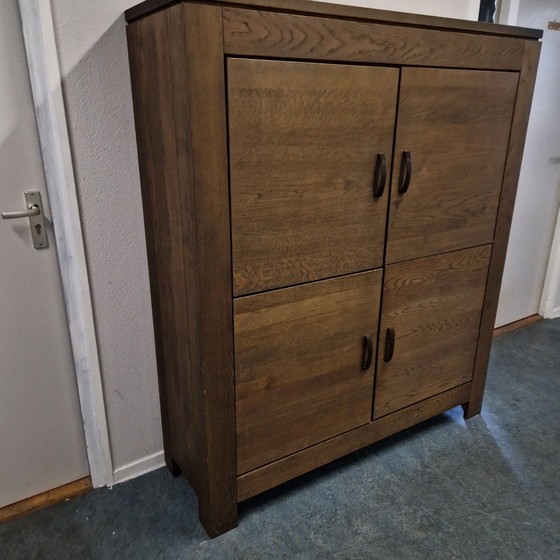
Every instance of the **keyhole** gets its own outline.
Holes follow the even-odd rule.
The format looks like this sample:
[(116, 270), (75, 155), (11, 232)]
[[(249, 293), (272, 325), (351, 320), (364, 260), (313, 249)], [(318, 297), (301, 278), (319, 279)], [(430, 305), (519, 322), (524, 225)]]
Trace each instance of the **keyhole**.
[(41, 229), (42, 229), (40, 224), (36, 224), (35, 227), (37, 235), (41, 235)]

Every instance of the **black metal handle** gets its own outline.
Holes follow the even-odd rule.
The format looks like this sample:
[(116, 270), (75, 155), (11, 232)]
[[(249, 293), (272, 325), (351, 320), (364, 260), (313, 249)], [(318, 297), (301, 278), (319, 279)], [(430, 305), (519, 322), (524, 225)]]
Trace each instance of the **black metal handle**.
[(382, 153), (377, 154), (376, 163), (373, 184), (373, 194), (374, 198), (378, 198), (382, 196), (384, 192), (386, 184), (387, 178), (387, 169), (386, 156)]
[(369, 336), (364, 336), (363, 340), (362, 357), (362, 370), (366, 370), (370, 368), (372, 362), (373, 354), (373, 349), (372, 338)]
[(389, 362), (392, 358), (394, 353), (395, 339), (395, 333), (393, 328), (387, 328), (386, 334), (385, 347), (384, 358), (384, 362)]
[(402, 154), (400, 172), (399, 176), (398, 191), (401, 194), (405, 194), (408, 190), (410, 183), (411, 179), (412, 167), (412, 163), (411, 152), (407, 151), (403, 151)]

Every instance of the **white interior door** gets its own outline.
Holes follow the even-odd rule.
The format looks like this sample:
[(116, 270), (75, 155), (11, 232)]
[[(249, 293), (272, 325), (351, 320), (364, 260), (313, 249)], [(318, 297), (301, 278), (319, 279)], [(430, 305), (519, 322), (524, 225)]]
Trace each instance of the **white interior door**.
[(0, 211), (25, 210), (24, 190), (39, 190), (45, 206), (46, 227), (50, 246), (45, 249), (35, 249), (32, 242), (29, 219), (0, 220), (0, 506), (4, 506), (84, 477), (89, 474), (69, 337), (46, 191), (21, 29), (16, 0), (1, 0), (0, 9)]
[[(560, 97), (560, 31), (548, 29), (548, 22), (560, 20), (560, 0), (511, 0), (510, 6), (519, 10), (515, 25), (544, 29), (541, 53), (518, 188), (496, 320), (496, 327), (516, 321), (540, 312), (550, 316), (560, 303), (560, 275), (556, 277), (554, 259), (559, 257), (550, 251), (557, 219), (560, 200), (560, 135), (558, 102)], [(544, 284), (548, 260), (552, 259), (546, 284)], [(539, 309), (542, 296), (552, 307), (544, 306)], [(558, 304), (553, 303), (558, 289)], [(557, 242), (552, 249), (557, 250)]]

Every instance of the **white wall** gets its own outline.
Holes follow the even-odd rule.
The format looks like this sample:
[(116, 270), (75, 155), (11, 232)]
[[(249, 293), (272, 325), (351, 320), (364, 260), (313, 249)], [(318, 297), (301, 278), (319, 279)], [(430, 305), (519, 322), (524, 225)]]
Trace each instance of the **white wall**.
[(496, 3), (498, 7), (497, 10), (497, 14), (494, 20), (501, 24), (508, 25), (517, 25), (518, 14), (519, 10), (519, 4), (520, 0), (498, 0)]
[(556, 318), (560, 317), (560, 213), (559, 213), (553, 242), (551, 252), (551, 256), (547, 271), (539, 313), (546, 318)]
[[(135, 0), (52, 0), (60, 63), (64, 78), (64, 88), (92, 290), (113, 458), (117, 481), (162, 463), (162, 446), (156, 371), (142, 213), (123, 11), (139, 1)], [(343, 3), (475, 20), (478, 12), (478, 0), (456, 0), (444, 2), (437, 0), (339, 0)]]
[(91, 284), (113, 460), (117, 480), (162, 463), (162, 444), (155, 358), (140, 190), (123, 11), (137, 2), (133, 0), (52, 0), (53, 12), (73, 154)]
[[(560, 112), (559, 107), (560, 89), (560, 31), (547, 30), (548, 21), (560, 20), (560, 2), (556, 0), (520, 0), (519, 6), (518, 25), (544, 29), (543, 43), (526, 144), (501, 291), (496, 325), (500, 326), (534, 314), (538, 313), (543, 287), (560, 200)], [(558, 295), (558, 307), (560, 307), (560, 294)], [(555, 289), (560, 292), (560, 286)]]
[(337, 0), (332, 3), (360, 6), (379, 9), (415, 13), (420, 14), (462, 19), (477, 20), (480, 4), (480, 0), (447, 0), (444, 2), (440, 0)]

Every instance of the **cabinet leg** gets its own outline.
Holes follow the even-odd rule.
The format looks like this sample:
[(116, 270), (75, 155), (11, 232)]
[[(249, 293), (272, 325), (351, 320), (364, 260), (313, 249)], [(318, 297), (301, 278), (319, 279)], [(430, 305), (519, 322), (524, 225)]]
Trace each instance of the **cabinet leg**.
[(166, 457), (166, 462), (167, 466), (173, 477), (178, 477), (181, 475), (182, 471), (180, 467), (175, 461), (172, 457)]
[(477, 415), (481, 413), (482, 401), (470, 401), (462, 405), (464, 413), (464, 419), (468, 419)]
[(214, 538), (228, 531), (237, 527), (237, 503), (226, 504), (221, 500), (217, 500), (219, 503), (210, 503), (210, 500), (204, 500), (199, 498), (198, 503), (200, 521), (210, 538)]

